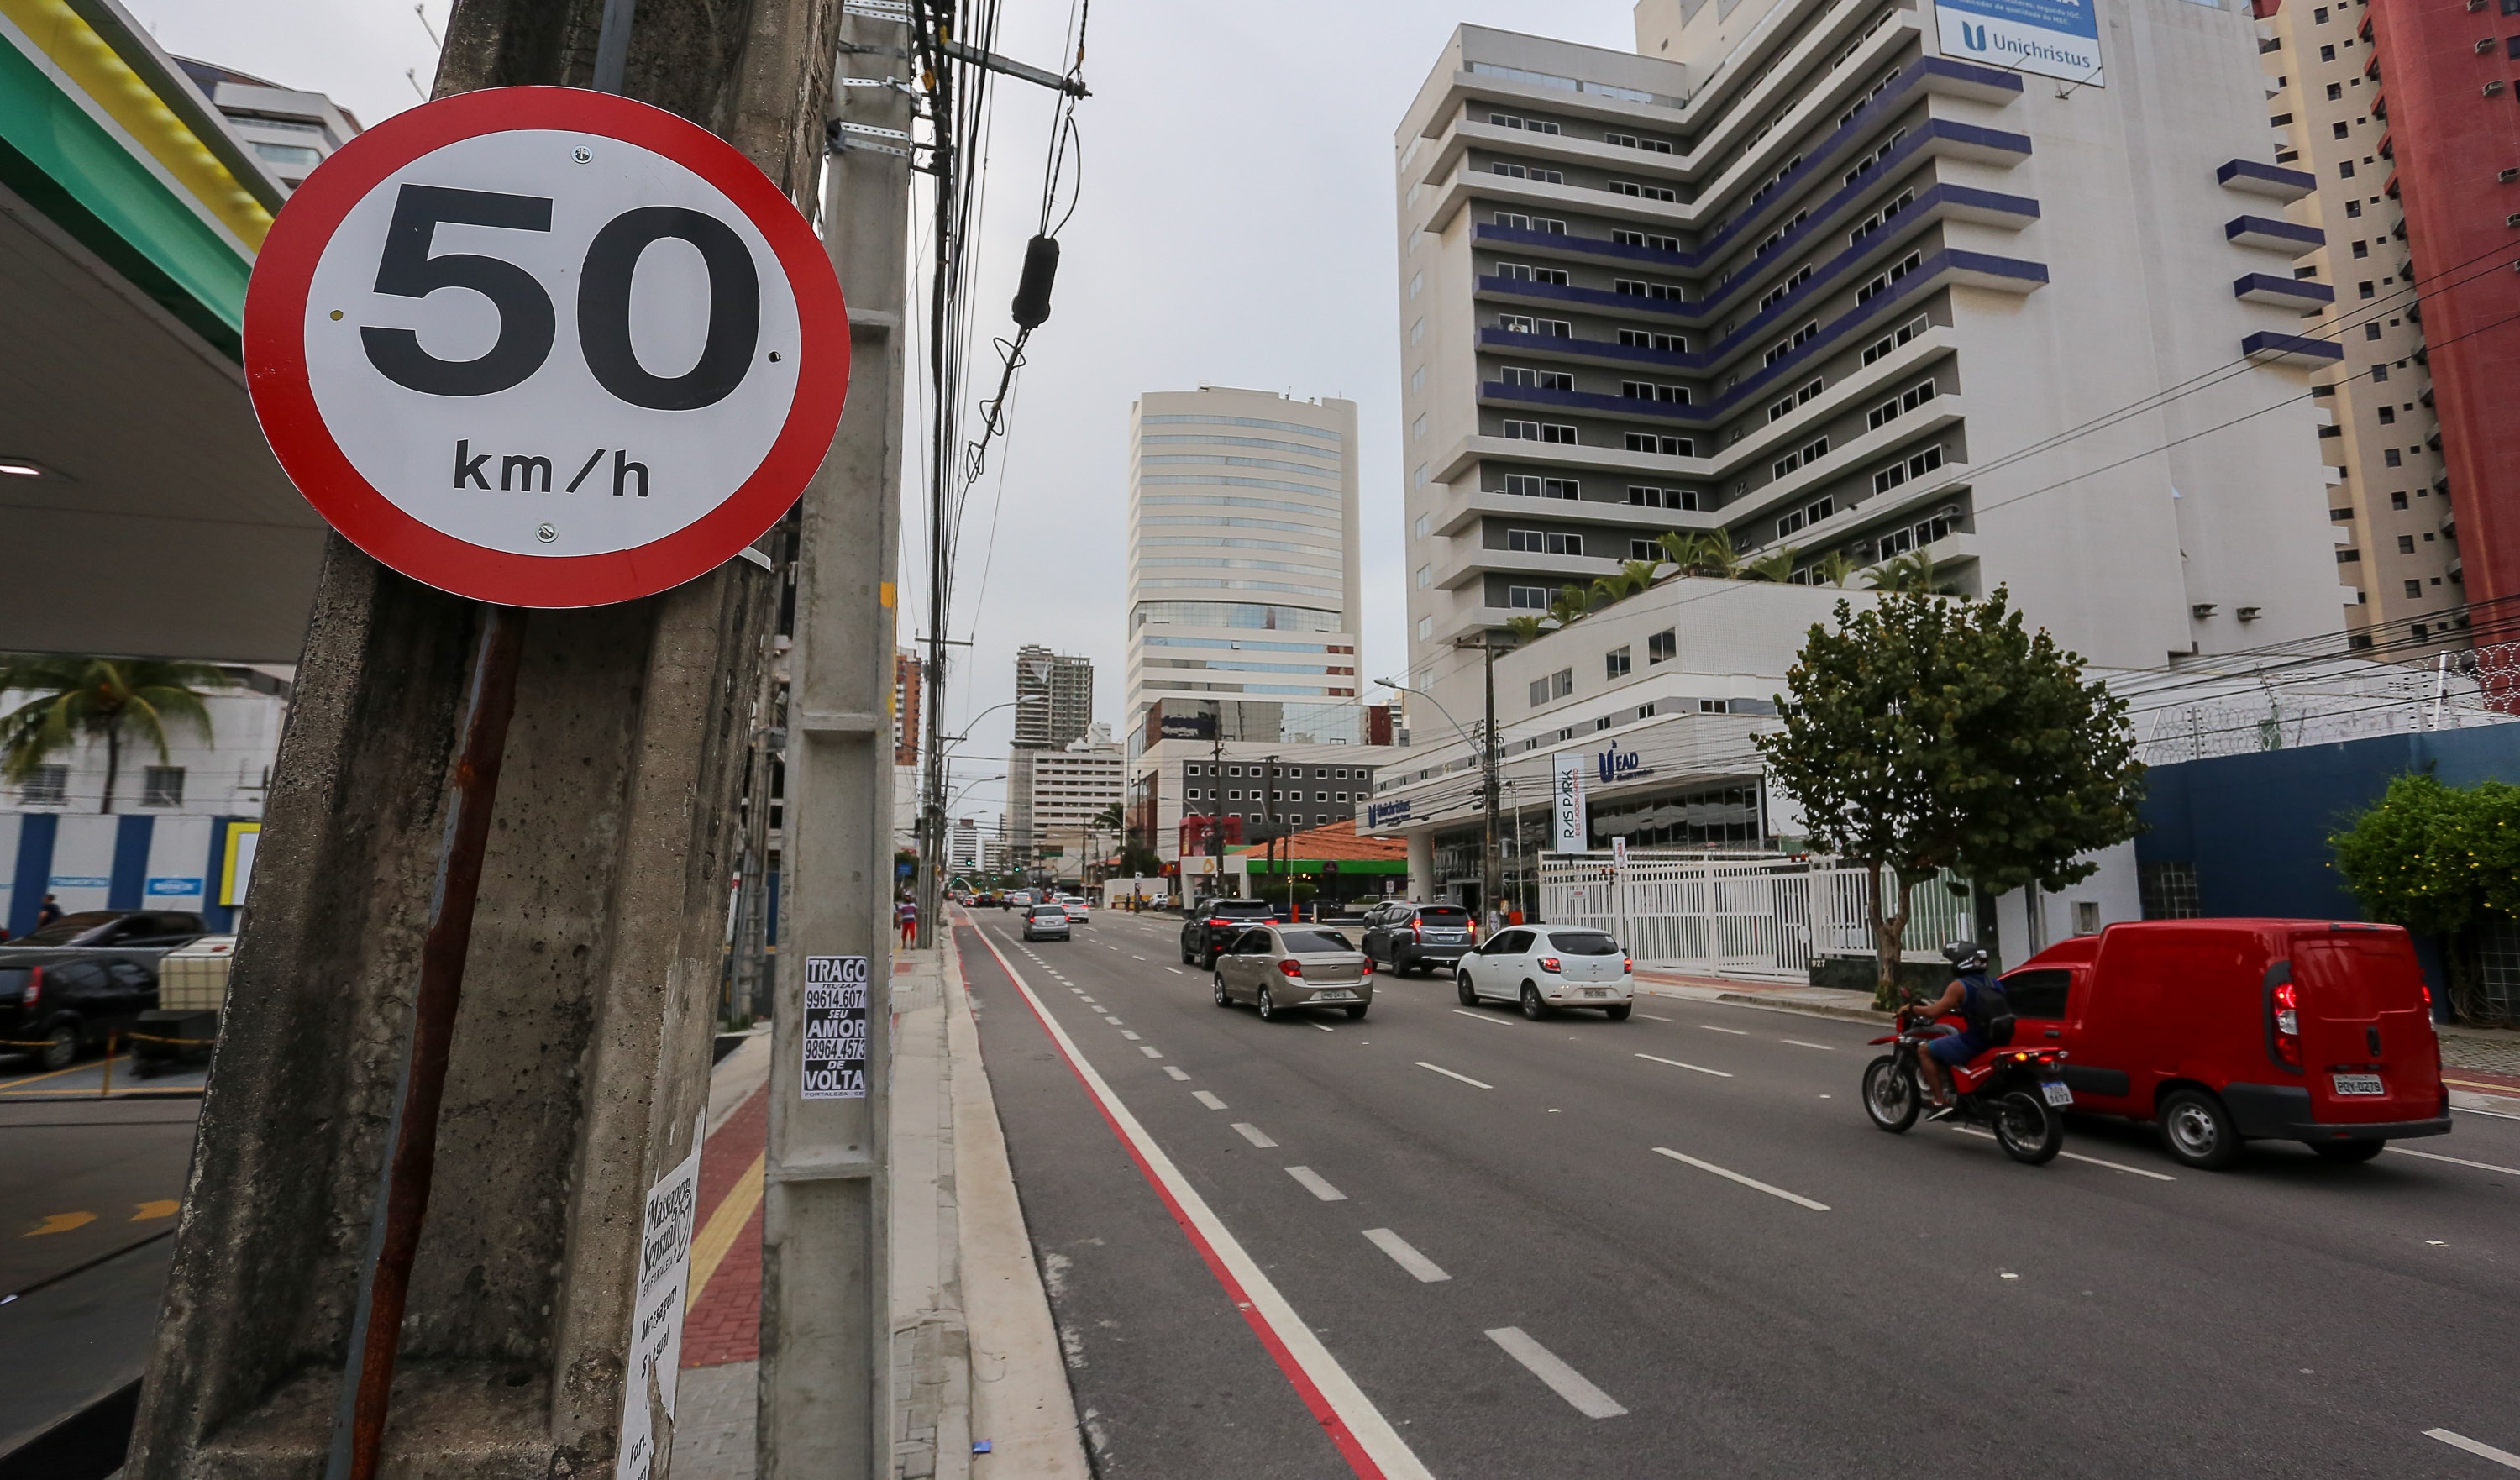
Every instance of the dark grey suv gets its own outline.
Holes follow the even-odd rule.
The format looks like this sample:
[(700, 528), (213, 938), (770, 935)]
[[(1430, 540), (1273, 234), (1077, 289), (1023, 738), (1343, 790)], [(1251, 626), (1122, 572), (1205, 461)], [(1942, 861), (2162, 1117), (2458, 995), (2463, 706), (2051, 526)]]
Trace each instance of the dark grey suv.
[(1403, 902), (1385, 905), (1368, 915), (1361, 947), (1370, 959), (1401, 974), (1422, 968), (1450, 971), (1472, 946), (1471, 918), (1467, 910), (1458, 905)]

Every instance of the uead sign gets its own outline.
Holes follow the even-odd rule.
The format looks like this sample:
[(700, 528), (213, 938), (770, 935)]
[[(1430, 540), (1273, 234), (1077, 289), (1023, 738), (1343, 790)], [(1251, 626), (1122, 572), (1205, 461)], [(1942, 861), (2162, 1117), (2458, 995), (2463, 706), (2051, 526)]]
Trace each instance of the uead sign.
[(1940, 43), (1946, 56), (1985, 62), (2008, 69), (2092, 86), (2104, 86), (2095, 0), (1936, 0)]

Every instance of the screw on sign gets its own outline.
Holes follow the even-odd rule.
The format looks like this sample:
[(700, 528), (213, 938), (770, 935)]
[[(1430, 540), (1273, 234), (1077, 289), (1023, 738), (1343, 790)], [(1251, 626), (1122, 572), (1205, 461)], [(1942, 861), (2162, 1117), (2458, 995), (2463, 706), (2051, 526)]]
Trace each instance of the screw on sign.
[(336, 529), (381, 562), (439, 589), (512, 606), (569, 607), (627, 601), (676, 586), (733, 558), (783, 515), (820, 465), (842, 408), (849, 358), (845, 306), (824, 247), (788, 199), (731, 145), (672, 113), (614, 95), (530, 86), (461, 94), (404, 112), (350, 141), (297, 190), (266, 240), (248, 295), (244, 345), (254, 407), (277, 456), (303, 495)]
[(349, 141), (296, 190), (264, 242), (248, 292), (243, 338), (252, 404), (279, 462), (320, 516), (366, 554), (409, 578), (484, 603), (421, 968), (389, 1174), (378, 1210), (330, 1472), (366, 1480), (379, 1470), (409, 1281), (424, 1220), (470, 929), (522, 646), (524, 608), (596, 606), (652, 596), (719, 567), (752, 543), (793, 504), (827, 452), (844, 401), (849, 355), (845, 305), (823, 246), (787, 197), (731, 145), (673, 114), (607, 93), (532, 86), (459, 94), (407, 112)]

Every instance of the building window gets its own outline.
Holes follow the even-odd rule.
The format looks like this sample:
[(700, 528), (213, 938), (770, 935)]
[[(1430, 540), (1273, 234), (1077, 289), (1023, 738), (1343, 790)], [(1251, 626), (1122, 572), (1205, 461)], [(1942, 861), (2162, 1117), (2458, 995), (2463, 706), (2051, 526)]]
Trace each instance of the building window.
[(1422, 414), (1414, 420), (1412, 430), (1412, 442), (1422, 440), (1427, 426), (1427, 418)]
[(1822, 379), (1814, 379), (1793, 393), (1772, 404), (1769, 409), (1769, 418), (1772, 422), (1780, 419), (1801, 405), (1807, 403), (1822, 392), (1825, 381)]
[[(1508, 605), (1510, 609), (1533, 610), (1547, 610), (1550, 605), (1548, 591), (1542, 586), (1509, 586), (1508, 592)], [(1429, 635), (1426, 631), (1421, 630), (1421, 639)], [(1429, 624), (1421, 623), (1421, 628)]]
[(2370, 281), (2366, 280), (2358, 284), (2358, 296), (2362, 299), (2371, 299), (2375, 297), (2375, 285)]
[(1531, 681), (1528, 687), (1528, 696), (1530, 707), (1540, 707), (1549, 701), (1549, 680), (1545, 677)]
[(1924, 449), (1900, 463), (1895, 463), (1875, 473), (1872, 480), (1873, 493), (1883, 493), (1912, 478), (1939, 468), (1943, 461), (1941, 448), (1937, 445)]
[(2336, 60), (2335, 53), (2335, 48), (2332, 44), (2320, 46), (2320, 61), (2327, 63), (2332, 63)]
[(1632, 539), (1629, 559), (1637, 561), (1659, 561), (1662, 557), (1661, 547), (1653, 540)]
[(2345, 214), (2350, 218), (2359, 218), (2362, 213), (2362, 202), (2358, 201), (2347, 201)]
[(1642, 507), (1695, 511), (1699, 508), (1698, 495), (1694, 490), (1662, 488), (1632, 485), (1627, 489), (1627, 503)]
[(1618, 331), (1618, 342), (1623, 347), (1642, 347), (1664, 353), (1685, 353), (1688, 350), (1687, 336), (1641, 330), (1623, 329)]
[(1431, 565), (1422, 565), (1418, 568), (1416, 575), (1416, 585), (1420, 589), (1427, 589), (1431, 584)]
[(2405, 491), (2396, 491), (2391, 494), (2392, 509), (2402, 511), (2406, 510), (2409, 507), (2408, 495)]
[(2352, 244), (2352, 256), (2359, 259), (2368, 257), (2368, 241), (2357, 241)]
[(1424, 320), (1420, 318), (1413, 323), (1409, 335), (1410, 344), (1415, 345), (1422, 341), (1424, 330)]
[(1413, 527), (1415, 539), (1420, 541), (1426, 538), (1429, 530), (1429, 523), (1428, 516), (1420, 515), (1416, 520)]
[(2349, 179), (2354, 178), (2356, 173), (2356, 165), (2351, 159), (2340, 161), (2338, 167), (2339, 177)]
[(1781, 479), (1801, 467), (1818, 462), (1828, 450), (1828, 439), (1822, 436), (1772, 463), (1772, 476)]
[(2370, 379), (2375, 382), (2386, 382), (2389, 379), (2389, 366), (2384, 363), (2378, 363), (2373, 366), (2370, 373)]
[(1413, 393), (1422, 390), (1425, 375), (1425, 368), (1421, 365), (1415, 370), (1412, 375), (1410, 384)]
[(2402, 453), (2396, 448), (2384, 449), (2384, 465), (2391, 468), (2402, 467)]
[(1431, 615), (1420, 618), (1418, 624), (1418, 636), (1420, 641), (1431, 641), (1432, 625)]
[(1605, 653), (1605, 677), (1614, 680), (1628, 676), (1631, 670), (1631, 649), (1626, 645)]
[(1676, 627), (1653, 634), (1647, 640), (1649, 665), (1673, 659), (1676, 655)]
[(2414, 553), (2416, 543), (2411, 535), (2402, 535), (2397, 537), (2398, 552), (2403, 555), (2410, 555)]
[(1624, 434), (1625, 450), (1664, 456), (1690, 457), (1695, 455), (1694, 439), (1689, 437), (1665, 436), (1647, 432), (1629, 432)]
[(1550, 676), (1552, 697), (1566, 697), (1573, 693), (1573, 672), (1571, 668), (1562, 669)]
[(1413, 299), (1419, 294), (1423, 287), (1423, 273), (1421, 269), (1412, 275), (1408, 289), (1408, 297)]
[(1686, 386), (1665, 385), (1646, 381), (1628, 381), (1621, 383), (1622, 398), (1680, 404), (1688, 404), (1691, 395)]
[(20, 792), (22, 804), (32, 806), (54, 806), (67, 804), (67, 786), (68, 768), (65, 765), (45, 765), (32, 768), (21, 784)]
[(2394, 407), (2383, 406), (2378, 408), (2377, 419), (2381, 425), (2393, 425), (2397, 417), (2397, 413)]
[(142, 806), (175, 807), (182, 805), (186, 768), (174, 766), (152, 766), (144, 769)]
[(2336, 561), (2340, 564), (2360, 563), (2361, 558), (2359, 550), (2350, 549), (2336, 551)]

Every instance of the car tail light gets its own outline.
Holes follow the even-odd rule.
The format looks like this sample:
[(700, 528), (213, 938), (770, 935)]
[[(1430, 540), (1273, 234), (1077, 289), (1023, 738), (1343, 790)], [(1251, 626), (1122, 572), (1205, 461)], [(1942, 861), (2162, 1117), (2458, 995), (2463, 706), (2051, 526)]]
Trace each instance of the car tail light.
[(1290, 957), (1279, 960), (1278, 968), (1282, 974), (1290, 977), (1299, 977), (1303, 974), (1300, 962)]
[(1228, 926), (1233, 922), (1225, 918), (1209, 919), (1205, 923), (1209, 928), (1219, 928)]
[(43, 969), (40, 965), (28, 968), (27, 980), (22, 999), (22, 1009), (30, 1010), (37, 1007), (41, 996), (43, 980)]
[(1413, 936), (1422, 940), (1423, 936), (1423, 925), (1421, 920), (1413, 918), (1411, 924), (1411, 929)]
[(2298, 994), (2295, 984), (2287, 981), (2275, 985), (2272, 996), (2273, 1046), (2276, 1058), (2283, 1066), (2298, 1070), (2304, 1063), (2299, 1030)]
[(1542, 969), (1553, 973), (1562, 971), (1562, 964), (1559, 958), (1552, 957), (1543, 957), (1538, 959), (1538, 964)]
[(2432, 1008), (2433, 999), (2427, 982), (2419, 986), (2424, 1009), (2429, 1013)]
[(1632, 958), (1623, 958), (1623, 972), (1633, 973), (1634, 969), (1634, 963)]
[(1372, 971), (1372, 963), (1370, 957), (1360, 963), (1360, 975), (1371, 975)]

